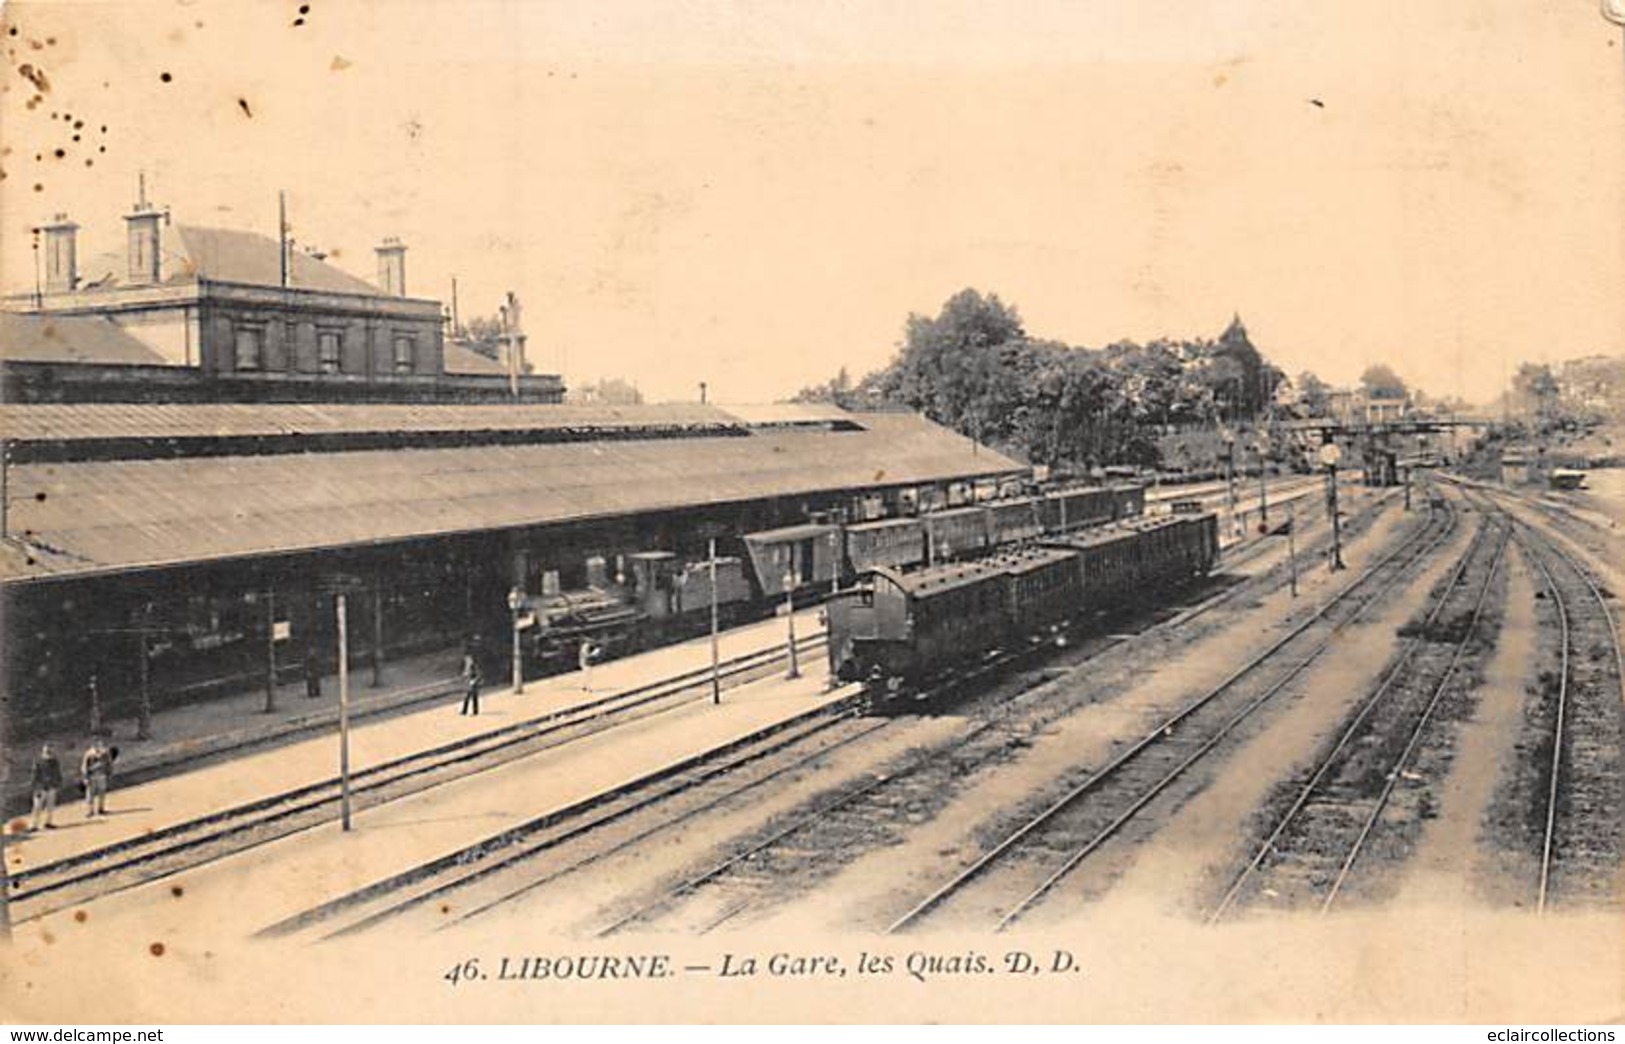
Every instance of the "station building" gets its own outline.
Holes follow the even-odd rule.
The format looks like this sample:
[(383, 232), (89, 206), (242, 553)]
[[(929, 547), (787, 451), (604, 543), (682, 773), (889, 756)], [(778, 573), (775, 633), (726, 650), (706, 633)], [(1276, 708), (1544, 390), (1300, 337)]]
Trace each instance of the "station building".
[(512, 625), (507, 593), (578, 589), (591, 584), (593, 566), (652, 551), (697, 561), (715, 538), (721, 554), (740, 555), (742, 535), (819, 518), (871, 518), (969, 502), (1028, 476), (1029, 468), (910, 413), (850, 412), (825, 406), (587, 406), (506, 404), (204, 403), (79, 403), (11, 403), (0, 407), (5, 442), (0, 524), (0, 590), (5, 630), (0, 668), (13, 744), (39, 732), (134, 716), (137, 708), (206, 700), (335, 667), (334, 593), (348, 592), (352, 657), (359, 665), (475, 642), (500, 653)]
[[(34, 291), (7, 296), (0, 311), (0, 393), (6, 402), (284, 402), (341, 400), (355, 402), (562, 402), (564, 387), (558, 375), (528, 373), (521, 356), (509, 367), (473, 352), (446, 334), (446, 313), (439, 300), (408, 295), (406, 244), (387, 238), (376, 248), (377, 284), (369, 283), (329, 263), (324, 255), (294, 249), (292, 243), (251, 232), (178, 223), (142, 197), (125, 216), (124, 249), (82, 261), (78, 225), (63, 213), (35, 231), (37, 282)], [(522, 351), (523, 333), (515, 328), (508, 339), (508, 351)]]

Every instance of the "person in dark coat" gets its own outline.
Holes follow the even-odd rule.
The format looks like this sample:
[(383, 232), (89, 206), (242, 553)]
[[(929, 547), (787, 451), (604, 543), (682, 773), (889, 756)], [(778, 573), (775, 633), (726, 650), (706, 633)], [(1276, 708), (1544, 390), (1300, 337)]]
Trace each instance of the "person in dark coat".
[(465, 653), (461, 672), (465, 685), (465, 696), (460, 713), (478, 716), (479, 712), (480, 687), (483, 681), (483, 675), (477, 658), (472, 651)]
[(105, 799), (111, 780), (115, 752), (109, 750), (99, 737), (92, 740), (82, 759), (81, 770), (86, 802), (86, 818), (105, 814)]
[(45, 828), (54, 829), (53, 817), (59, 791), (63, 781), (61, 765), (50, 744), (46, 742), (33, 766), (32, 775), (32, 815), (31, 830), (41, 830), (41, 819)]
[(306, 654), (303, 667), (307, 698), (312, 699), (318, 698), (322, 695), (321, 676), (320, 669), (313, 651)]

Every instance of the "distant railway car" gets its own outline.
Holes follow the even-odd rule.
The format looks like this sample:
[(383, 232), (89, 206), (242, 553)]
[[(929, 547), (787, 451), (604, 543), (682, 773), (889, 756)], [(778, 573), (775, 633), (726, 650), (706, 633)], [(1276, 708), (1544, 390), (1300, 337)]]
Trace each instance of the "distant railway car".
[(1552, 470), (1549, 476), (1549, 483), (1551, 488), (1559, 490), (1573, 490), (1583, 488), (1587, 478), (1587, 473), (1582, 470), (1560, 467)]
[(1137, 483), (1125, 483), (1111, 487), (1113, 491), (1114, 520), (1143, 515), (1145, 510), (1146, 485)]
[(925, 560), (924, 526), (919, 519), (897, 518), (846, 526), (846, 552), (851, 571), (860, 575), (881, 566), (908, 568), (922, 564)]
[(986, 507), (967, 507), (935, 512), (922, 517), (926, 535), (928, 561), (942, 561), (954, 558), (971, 557), (986, 553), (993, 545), (989, 511)]
[(1044, 495), (1041, 507), (1041, 516), (1045, 532), (1050, 533), (1064, 532), (1113, 520), (1125, 513), (1119, 503), (1125, 495), (1111, 487), (1075, 487), (1051, 492)]
[(831, 524), (810, 523), (747, 534), (743, 538), (760, 591), (767, 598), (784, 597), (788, 578), (790, 589), (797, 590), (818, 585), (829, 586), (839, 573), (841, 554), (841, 533), (839, 527)]
[(990, 502), (987, 506), (991, 516), (994, 543), (999, 546), (1021, 543), (1035, 539), (1043, 534), (1043, 527), (1039, 512), (1037, 499), (1032, 497), (1020, 497)]

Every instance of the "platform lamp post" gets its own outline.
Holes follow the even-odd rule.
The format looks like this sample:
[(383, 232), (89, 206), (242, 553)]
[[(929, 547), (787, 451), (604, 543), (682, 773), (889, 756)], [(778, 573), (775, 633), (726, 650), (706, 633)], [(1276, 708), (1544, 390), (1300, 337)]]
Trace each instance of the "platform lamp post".
[(708, 542), (708, 565), (710, 596), (710, 648), (712, 701), (714, 705), (720, 704), (719, 626), (719, 594), (717, 584), (717, 568), (716, 537), (711, 537)]
[(800, 675), (796, 645), (793, 596), (794, 590), (794, 569), (785, 571), (783, 579), (785, 590), (785, 603), (787, 623), (787, 640), (788, 662), (787, 680), (797, 679)]
[(1267, 470), (1268, 454), (1270, 443), (1267, 431), (1260, 433), (1256, 443), (1259, 459), (1259, 489), (1260, 533), (1268, 532), (1269, 514), (1269, 508), (1267, 496)]
[(1337, 571), (1346, 568), (1341, 556), (1341, 528), (1338, 504), (1337, 467), (1343, 453), (1335, 442), (1328, 441), (1321, 446), (1319, 453), (1319, 460), (1326, 470), (1328, 482), (1328, 511), (1331, 521), (1333, 537), (1331, 571)]
[(338, 651), (338, 672), (340, 703), (340, 759), (341, 781), (341, 813), (342, 829), (347, 832), (352, 829), (352, 817), (349, 754), (349, 684), (346, 595), (341, 589), (335, 595), (335, 605)]
[(339, 694), (340, 779), (341, 785), (341, 822), (343, 831), (348, 832), (352, 829), (352, 804), (350, 770), (349, 679), (349, 652), (347, 618), (347, 594), (353, 590), (359, 590), (362, 585), (357, 578), (343, 574), (331, 574), (323, 578), (320, 587), (334, 595), (337, 638), (337, 659)]
[(512, 616), (512, 692), (517, 695), (522, 695), (524, 691), (523, 666), (521, 633), (522, 629), (522, 612), (526, 604), (526, 594), (517, 584), (509, 590), (507, 597), (507, 604)]

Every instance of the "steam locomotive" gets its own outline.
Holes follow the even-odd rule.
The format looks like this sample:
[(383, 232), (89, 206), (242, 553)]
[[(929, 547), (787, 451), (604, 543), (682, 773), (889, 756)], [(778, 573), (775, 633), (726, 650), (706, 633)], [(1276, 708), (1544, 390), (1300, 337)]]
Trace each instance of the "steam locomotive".
[(1143, 514), (1146, 488), (1135, 483), (1055, 490), (922, 514), (849, 523), (811, 522), (744, 534), (729, 554), (717, 557), (714, 572), (708, 559), (687, 560), (669, 551), (658, 550), (587, 560), (585, 589), (548, 591), (528, 597), (525, 608), (536, 620), (527, 631), (530, 657), (544, 667), (570, 666), (583, 639), (593, 642), (607, 659), (678, 637), (701, 633), (708, 627), (713, 598), (722, 627), (767, 615), (788, 599), (806, 601), (818, 592), (833, 590), (877, 568), (900, 572), (937, 564), (971, 560), (1023, 543)]
[(1121, 520), (1083, 531), (1044, 539), (976, 561), (942, 563), (907, 573), (881, 565), (863, 582), (832, 597), (827, 606), (829, 669), (840, 680), (870, 682), (871, 696), (893, 697), (916, 690), (995, 650), (1009, 649), (1039, 638), (1073, 618), (1178, 585), (1210, 572), (1219, 555), (1217, 515), (1191, 511), (1162, 517)]

